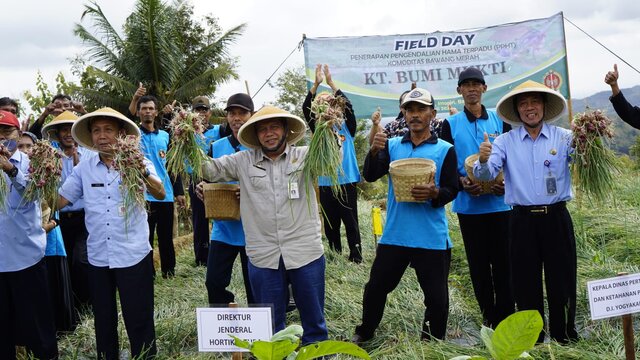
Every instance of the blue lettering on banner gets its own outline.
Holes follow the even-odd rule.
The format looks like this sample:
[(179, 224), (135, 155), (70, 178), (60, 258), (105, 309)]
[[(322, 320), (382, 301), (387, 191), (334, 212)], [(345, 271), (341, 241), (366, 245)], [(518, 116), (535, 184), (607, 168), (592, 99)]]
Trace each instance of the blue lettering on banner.
[(423, 39), (407, 40), (395, 40), (394, 45), (394, 51), (401, 51), (417, 49), (432, 48), (440, 45), (444, 47), (449, 46), (464, 46), (471, 45), (476, 34), (464, 34), (466, 35), (448, 36), (442, 36), (440, 40), (436, 37), (430, 36)]

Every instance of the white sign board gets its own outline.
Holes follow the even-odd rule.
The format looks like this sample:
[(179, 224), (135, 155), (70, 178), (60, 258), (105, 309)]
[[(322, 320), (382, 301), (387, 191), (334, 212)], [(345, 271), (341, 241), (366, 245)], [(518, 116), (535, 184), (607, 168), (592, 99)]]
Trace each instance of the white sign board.
[(634, 313), (640, 312), (640, 274), (630, 274), (632, 275), (619, 276), (611, 278), (591, 281), (587, 283), (591, 314), (592, 320), (602, 319)]
[(249, 350), (236, 347), (233, 339), (228, 335), (233, 335), (246, 341), (252, 342), (258, 340), (269, 340), (272, 336), (272, 327), (271, 308), (267, 307), (257, 307), (253, 308), (196, 308), (199, 352), (245, 352)]

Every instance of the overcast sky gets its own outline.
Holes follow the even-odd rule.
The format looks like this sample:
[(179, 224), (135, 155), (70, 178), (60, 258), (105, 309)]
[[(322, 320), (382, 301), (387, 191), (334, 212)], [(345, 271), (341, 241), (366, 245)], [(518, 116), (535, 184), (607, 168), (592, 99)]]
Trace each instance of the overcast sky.
[[(239, 58), (237, 71), (241, 80), (225, 84), (215, 96), (222, 100), (232, 93), (244, 91), (244, 80), (248, 81), (251, 94), (255, 92), (300, 41), (303, 33), (310, 37), (382, 35), (424, 33), (474, 28), (546, 17), (562, 11), (567, 18), (589, 33), (636, 68), (640, 69), (640, 3), (636, 0), (559, 0), (427, 1), (371, 0), (278, 1), (238, 0), (228, 1), (192, 0), (197, 15), (212, 14), (218, 18), (224, 30), (245, 22), (248, 26), (243, 36), (230, 47), (230, 53)], [(0, 96), (20, 97), (24, 90), (35, 89), (36, 73), (39, 69), (53, 89), (55, 74), (62, 70), (72, 81), (68, 59), (82, 51), (82, 43), (72, 34), (73, 25), (79, 21), (85, 2), (78, 0), (39, 1), (33, 0), (13, 1), (5, 0), (3, 4), (3, 20), (0, 24), (4, 53), (0, 60)], [(571, 92), (573, 98), (581, 98), (610, 88), (603, 82), (604, 74), (618, 62), (621, 87), (629, 87), (640, 84), (640, 75), (597, 44), (569, 23), (565, 22)], [(107, 17), (118, 30), (122, 24), (133, 8), (135, 0), (97, 0)], [(276, 92), (267, 86), (254, 98), (257, 107), (275, 98)], [(304, 65), (303, 50), (294, 53), (281, 69)]]

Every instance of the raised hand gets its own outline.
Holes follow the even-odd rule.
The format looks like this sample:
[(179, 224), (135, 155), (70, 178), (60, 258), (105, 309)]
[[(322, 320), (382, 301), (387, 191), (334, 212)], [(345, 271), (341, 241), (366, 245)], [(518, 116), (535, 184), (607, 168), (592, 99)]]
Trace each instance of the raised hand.
[(140, 98), (146, 94), (146, 89), (141, 81), (140, 83), (139, 81), (139, 85), (134, 95), (135, 100)]
[(324, 76), (322, 70), (322, 64), (318, 64), (316, 65), (315, 78), (314, 83), (316, 86), (321, 84), (324, 80)]
[(333, 83), (332, 76), (330, 72), (328, 64), (324, 64), (323, 70), (327, 85), (329, 85), (332, 89), (332, 90), (336, 91), (335, 84)]
[(479, 159), (480, 163), (486, 163), (488, 160), (491, 153), (492, 147), (492, 145), (489, 139), (488, 135), (485, 131), (484, 136), (484, 141), (480, 144), (479, 151)]
[(614, 66), (613, 71), (609, 71), (605, 76), (604, 82), (612, 86), (616, 84), (619, 77), (618, 69), (617, 68), (617, 64), (614, 64)]
[(381, 111), (380, 107), (377, 107), (377, 110), (373, 113), (371, 117), (373, 125), (377, 127), (380, 123), (381, 119)]

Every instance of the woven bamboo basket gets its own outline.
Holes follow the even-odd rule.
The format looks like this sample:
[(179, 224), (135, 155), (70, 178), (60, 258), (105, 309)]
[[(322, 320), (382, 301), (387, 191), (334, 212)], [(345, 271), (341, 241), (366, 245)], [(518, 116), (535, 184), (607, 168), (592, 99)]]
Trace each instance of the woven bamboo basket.
[(212, 183), (210, 184), (204, 184), (203, 190), (205, 209), (205, 216), (210, 219), (219, 220), (240, 220), (240, 207), (239, 200), (236, 195), (236, 191), (240, 188), (238, 184), (232, 184)]
[(416, 185), (426, 184), (433, 181), (436, 170), (436, 166), (434, 161), (428, 159), (418, 158), (410, 158), (392, 161), (388, 169), (392, 179), (396, 202), (419, 202), (412, 197), (411, 193), (411, 189)]
[(476, 178), (473, 174), (473, 168), (474, 164), (478, 158), (478, 154), (474, 154), (469, 156), (465, 160), (465, 169), (469, 178), (472, 182), (480, 184), (482, 188), (480, 195), (489, 194), (491, 193), (491, 189), (492, 185), (499, 183), (503, 183), (504, 178), (502, 170), (495, 179), (488, 181), (481, 181)]

